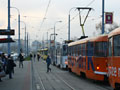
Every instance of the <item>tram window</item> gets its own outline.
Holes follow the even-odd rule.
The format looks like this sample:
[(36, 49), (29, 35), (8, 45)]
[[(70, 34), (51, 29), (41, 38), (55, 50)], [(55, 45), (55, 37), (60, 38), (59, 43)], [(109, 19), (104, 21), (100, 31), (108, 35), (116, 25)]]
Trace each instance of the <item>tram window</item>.
[(66, 56), (67, 54), (67, 45), (63, 45), (63, 56)]
[(70, 55), (72, 55), (72, 47), (70, 47)]
[(72, 57), (74, 53), (74, 49), (72, 45)]
[(79, 54), (79, 45), (77, 45), (77, 57)]
[(108, 45), (109, 43), (108, 47), (109, 45), (109, 56), (112, 56), (112, 37), (111, 39), (110, 37)]
[(87, 45), (87, 56), (93, 56), (94, 55), (94, 51), (93, 42), (88, 42)]
[(79, 55), (82, 55), (81, 47), (81, 43), (79, 46)]
[(69, 46), (68, 49), (68, 55), (70, 55), (71, 51)]
[(73, 56), (75, 56), (75, 46), (73, 46)]
[(120, 35), (116, 35), (118, 36), (114, 36), (113, 39), (114, 40), (113, 43), (114, 49), (113, 47), (114, 53), (113, 51), (114, 56), (120, 56)]
[(96, 42), (95, 45), (95, 56), (102, 57), (107, 57), (107, 42)]
[(85, 51), (86, 53), (86, 46), (85, 48), (86, 44), (82, 44), (82, 55), (85, 56), (86, 55)]

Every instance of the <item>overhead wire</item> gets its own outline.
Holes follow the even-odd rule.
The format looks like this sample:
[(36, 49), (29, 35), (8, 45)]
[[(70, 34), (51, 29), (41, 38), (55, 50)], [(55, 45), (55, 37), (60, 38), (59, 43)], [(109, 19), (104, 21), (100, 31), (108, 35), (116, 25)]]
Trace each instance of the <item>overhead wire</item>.
[(43, 24), (46, 18), (47, 13), (51, 2), (51, 0), (49, 0), (45, 13), (45, 14), (42, 21), (40, 27), (40, 31), (41, 29)]

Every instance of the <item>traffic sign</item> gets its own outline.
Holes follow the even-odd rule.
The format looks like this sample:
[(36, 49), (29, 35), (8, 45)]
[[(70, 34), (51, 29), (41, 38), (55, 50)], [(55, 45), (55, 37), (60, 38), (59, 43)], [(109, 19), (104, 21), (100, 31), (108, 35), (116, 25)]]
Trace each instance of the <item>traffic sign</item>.
[(111, 12), (106, 12), (105, 15), (105, 23), (108, 24), (112, 24), (113, 22), (113, 13)]
[(0, 29), (0, 35), (14, 35), (14, 30), (13, 29), (9, 30), (5, 29)]
[(12, 38), (0, 38), (0, 43), (6, 43), (15, 42)]

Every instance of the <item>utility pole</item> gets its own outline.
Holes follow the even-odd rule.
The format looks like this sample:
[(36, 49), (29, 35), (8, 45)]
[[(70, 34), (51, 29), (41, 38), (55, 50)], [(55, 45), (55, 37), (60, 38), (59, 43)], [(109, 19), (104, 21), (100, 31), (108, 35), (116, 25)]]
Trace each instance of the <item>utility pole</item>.
[(27, 57), (28, 55), (28, 32), (27, 34)]
[(9, 7), (12, 8), (13, 8), (17, 10), (18, 14), (18, 54), (20, 54), (21, 47), (20, 36), (20, 12), (18, 8), (14, 7)]
[(104, 7), (105, 3), (104, 0), (102, 0), (102, 34), (104, 34)]
[[(8, 0), (8, 31), (10, 31), (10, 0)], [(10, 47), (10, 43), (8, 43), (8, 55), (12, 54), (11, 53)], [(10, 37), (10, 35), (8, 35), (8, 40)]]

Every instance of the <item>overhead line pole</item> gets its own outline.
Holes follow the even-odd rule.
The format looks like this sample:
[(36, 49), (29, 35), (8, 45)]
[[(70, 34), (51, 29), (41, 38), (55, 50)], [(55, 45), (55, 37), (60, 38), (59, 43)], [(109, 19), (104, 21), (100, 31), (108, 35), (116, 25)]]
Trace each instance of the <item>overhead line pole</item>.
[[(10, 0), (8, 0), (8, 31), (10, 31)], [(10, 43), (8, 43), (8, 55), (10, 55), (11, 54)], [(10, 37), (10, 35), (8, 35), (8, 40)]]
[(18, 54), (20, 54), (21, 47), (20, 36), (20, 13), (19, 9), (15, 7), (10, 7), (16, 9), (18, 13)]
[(104, 7), (105, 3), (104, 0), (102, 0), (102, 34), (104, 34)]

